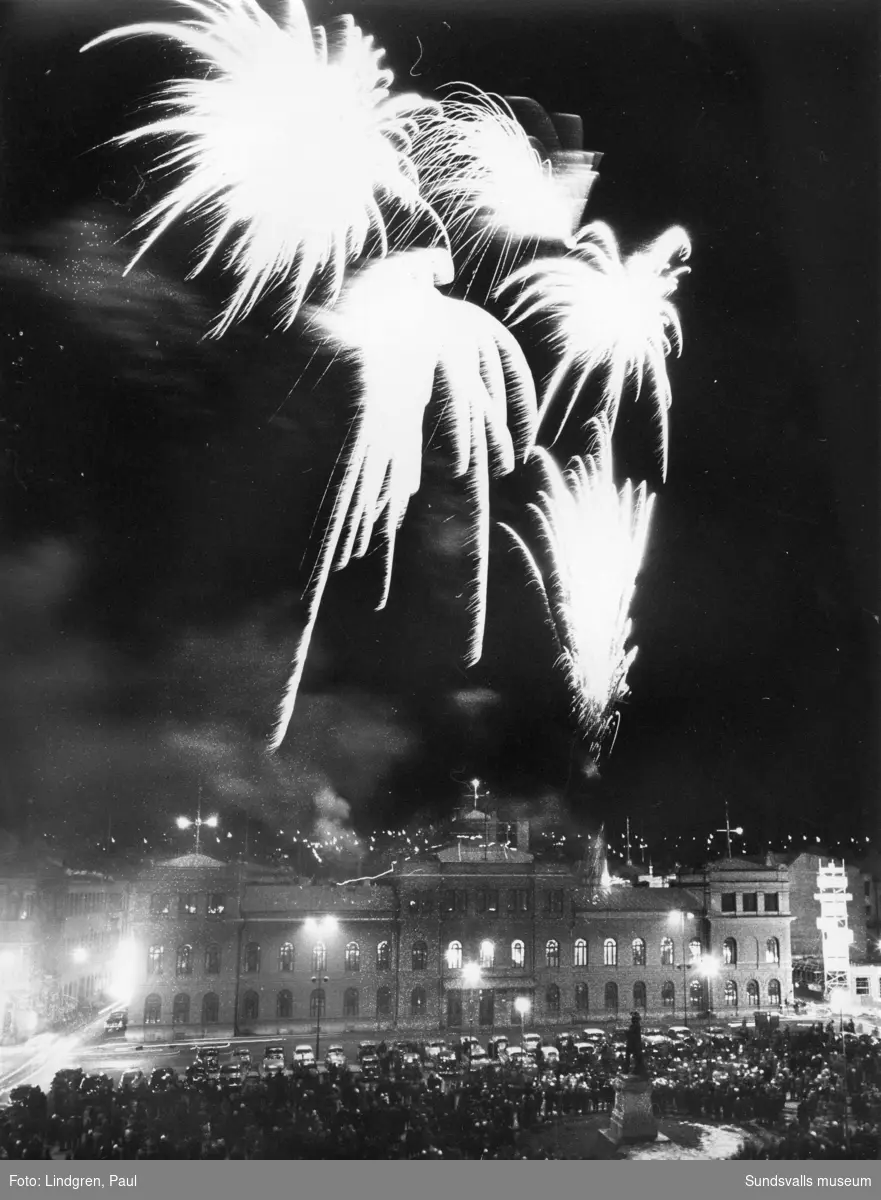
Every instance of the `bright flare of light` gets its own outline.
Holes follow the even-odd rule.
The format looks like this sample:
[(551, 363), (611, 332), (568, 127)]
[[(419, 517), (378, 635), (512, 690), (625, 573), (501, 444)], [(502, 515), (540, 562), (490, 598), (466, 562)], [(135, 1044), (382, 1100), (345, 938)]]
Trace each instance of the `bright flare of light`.
[(109, 985), (109, 996), (117, 1002), (127, 1004), (134, 992), (137, 978), (137, 947), (133, 939), (127, 938), (121, 941), (114, 957)]
[(531, 1010), (531, 1001), (526, 997), (516, 997), (514, 1003), (515, 1010), (520, 1014), (521, 1018)]
[(544, 570), (521, 537), (508, 526), (503, 526), (523, 552), (531, 576), (543, 596), (560, 651), (558, 662), (565, 670), (572, 694), (577, 721), (585, 734), (600, 745), (610, 728), (614, 705), (628, 693), (626, 678), (637, 648), (626, 648), (632, 630), (629, 612), (647, 540), (654, 497), (647, 494), (645, 482), (634, 488), (628, 480), (619, 492), (614, 484), (610, 433), (607, 419), (600, 417), (591, 422), (595, 433), (592, 456), (575, 459), (564, 473), (545, 449), (535, 449), (546, 481), (537, 503), (528, 506), (536, 518), (548, 563)]
[(700, 968), (700, 973), (706, 977), (713, 977), (719, 974), (720, 966), (718, 960), (712, 957), (705, 957), (701, 959)]
[(281, 289), (280, 325), (290, 326), (314, 278), (328, 268), (327, 299), (332, 303), (340, 293), (345, 265), (363, 255), (372, 232), (380, 254), (387, 252), (387, 229), (379, 204), (387, 199), (411, 214), (422, 211), (439, 223), (421, 198), (410, 149), (418, 118), (438, 109), (414, 94), (390, 95), (393, 73), (380, 65), (384, 55), (347, 15), (329, 39), (323, 27), (312, 30), (302, 0), (288, 0), (287, 20), (280, 26), (253, 0), (181, 0), (195, 17), (178, 23), (146, 22), (115, 29), (88, 44), (86, 50), (109, 40), (145, 35), (169, 39), (193, 53), (194, 77), (171, 81), (156, 103), (160, 116), (116, 140), (122, 145), (146, 138), (173, 138), (173, 146), (159, 155), (154, 170), (178, 175), (172, 189), (138, 221), (137, 228), (150, 231), (130, 266), (179, 218), (205, 217), (210, 231), (192, 275), (198, 274), (225, 244), (225, 265), (235, 273), (239, 283), (213, 331), (218, 336), (236, 319), (246, 316), (264, 293), (277, 286)]
[(215, 815), (205, 819), (202, 823), (203, 824), (210, 827), (215, 828), (217, 827), (219, 822), (219, 818)]
[(178, 817), (175, 822), (178, 829), (183, 830), (189, 828), (192, 824), (191, 819), (184, 817)]
[(466, 963), (462, 968), (462, 978), (464, 983), (469, 987), (476, 987), (480, 980), (481, 974), (480, 967), (474, 963)]
[(589, 167), (593, 156), (575, 153), (552, 160), (540, 152), (503, 98), (469, 86), (450, 93), (441, 103), (441, 112), (421, 125), (414, 152), (423, 193), (442, 214), (452, 242), (469, 257), (481, 258), (491, 241), (501, 237), (505, 245), (496, 270), (503, 271), (511, 250), (517, 251), (522, 243), (546, 239), (569, 242), (577, 228), (595, 172)]
[(335, 916), (327, 915), (320, 918), (307, 918), (305, 925), (305, 929), (310, 935), (321, 934), (332, 934), (336, 932), (338, 928), (338, 922)]
[(71, 952), (71, 957), (74, 963), (81, 964), (86, 962), (89, 957), (89, 951), (84, 947), (76, 947)]
[(609, 226), (597, 221), (581, 229), (570, 253), (560, 257), (539, 259), (514, 270), (497, 289), (498, 295), (515, 287), (523, 288), (507, 310), (514, 325), (534, 316), (549, 317), (553, 323), (550, 341), (560, 358), (544, 389), (539, 416), (539, 426), (568, 378), (573, 382), (560, 430), (565, 424), (588, 378), (598, 371), (607, 373), (600, 406), (613, 430), (625, 385), (633, 378), (638, 396), (646, 375), (654, 395), (659, 425), (662, 474), (666, 478), (668, 458), (668, 411), (672, 398), (665, 360), (674, 345), (681, 351), (681, 329), (678, 314), (670, 299), (688, 266), (671, 267), (671, 260), (688, 260), (692, 247), (684, 229), (672, 227), (644, 249), (622, 259), (615, 237)]
[(360, 388), (345, 466), (312, 580), (308, 620), (300, 640), (271, 745), (273, 750), (282, 743), (289, 725), (323, 594), (331, 571), (366, 553), (378, 523), (385, 548), (385, 579), (378, 609), (385, 605), (389, 592), (396, 534), (421, 480), (424, 417), (438, 376), (443, 404), (442, 417), (453, 444), (455, 476), (469, 475), (475, 512), (472, 624), (467, 655), (469, 666), (480, 658), (484, 631), (489, 531), (489, 485), (490, 463), (497, 474), (507, 474), (515, 466), (515, 441), (526, 453), (534, 437), (536, 398), (531, 373), (518, 343), (502, 324), (478, 306), (442, 295), (436, 285), (451, 282), (454, 266), (446, 250), (416, 250), (370, 263), (347, 284), (337, 309), (312, 313), (312, 325), (328, 348), (351, 357), (357, 365)]

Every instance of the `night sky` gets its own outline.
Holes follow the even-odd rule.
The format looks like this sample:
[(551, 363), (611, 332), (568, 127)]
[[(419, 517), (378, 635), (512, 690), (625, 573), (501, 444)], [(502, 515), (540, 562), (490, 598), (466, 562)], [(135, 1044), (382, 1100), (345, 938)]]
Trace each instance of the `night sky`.
[[(281, 828), (323, 820), (360, 827), (451, 808), (477, 774), (495, 801), (515, 800), (620, 834), (627, 813), (656, 853), (723, 825), (726, 800), (748, 848), (877, 836), (879, 781), (878, 406), (878, 16), (876, 4), (525, 4), (346, 5), (386, 49), (400, 86), (425, 92), (456, 79), (584, 116), (586, 148), (605, 152), (586, 217), (609, 222), (627, 248), (681, 223), (693, 239), (692, 271), (678, 289), (685, 350), (667, 363), (673, 388), (668, 483), (659, 480), (650, 397), (624, 401), (615, 439), (617, 468), (658, 490), (653, 532), (633, 614), (638, 653), (614, 751), (597, 774), (588, 770), (540, 604), (502, 533), (493, 533), (487, 638), (482, 662), (466, 671), (469, 507), (465, 485), (451, 480), (449, 449), (427, 421), (423, 484), (400, 533), (390, 606), (379, 614), (380, 552), (336, 575), (325, 600), (291, 732), (278, 757), (264, 748), (305, 611), (301, 596), (320, 545), (322, 501), (351, 416), (351, 374), (316, 359), (297, 331), (275, 333), (269, 304), (218, 341), (203, 338), (227, 293), (219, 271), (186, 281), (199, 231), (175, 229), (124, 279), (133, 222), (162, 192), (145, 145), (120, 151), (103, 143), (136, 124), (138, 107), (181, 62), (169, 49), (142, 39), (79, 55), (84, 41), (128, 17), (125, 4), (19, 0), (2, 62), (0, 413), (0, 533), (0, 825), (9, 839), (51, 830), (70, 848), (101, 836), (110, 817), (121, 844), (153, 844), (175, 814), (194, 811), (196, 792), (231, 825), (244, 812)], [(526, 468), (493, 486), (493, 516), (524, 529), (537, 475)], [(561, 458), (585, 448), (578, 420), (555, 447)], [(312, 6), (316, 23), (334, 16), (336, 5)], [(146, 0), (131, 16), (164, 11)]]

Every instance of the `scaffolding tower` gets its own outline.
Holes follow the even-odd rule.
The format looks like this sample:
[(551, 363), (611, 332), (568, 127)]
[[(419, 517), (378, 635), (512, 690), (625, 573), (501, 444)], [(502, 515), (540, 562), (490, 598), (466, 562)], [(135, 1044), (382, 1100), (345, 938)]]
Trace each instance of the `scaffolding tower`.
[(839, 865), (831, 858), (826, 865), (821, 857), (817, 877), (818, 892), (813, 896), (820, 906), (820, 915), (816, 920), (817, 928), (821, 932), (824, 976), (824, 993), (828, 999), (834, 991), (850, 991), (850, 946), (853, 940), (853, 933), (848, 926), (847, 904), (854, 898), (848, 891), (848, 882), (844, 861)]

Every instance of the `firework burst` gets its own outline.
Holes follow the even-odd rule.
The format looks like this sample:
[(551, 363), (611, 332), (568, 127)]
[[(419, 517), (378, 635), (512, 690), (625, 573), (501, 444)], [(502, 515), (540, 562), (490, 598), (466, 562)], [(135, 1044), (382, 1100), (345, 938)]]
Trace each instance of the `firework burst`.
[(192, 276), (199, 273), (223, 246), (226, 266), (237, 276), (237, 287), (212, 332), (222, 334), (234, 320), (247, 315), (264, 293), (280, 289), (279, 324), (290, 327), (313, 281), (321, 277), (329, 304), (340, 295), (345, 267), (373, 245), (380, 256), (388, 251), (388, 236), (381, 205), (387, 201), (411, 215), (420, 213), (440, 225), (421, 197), (410, 149), (418, 122), (438, 107), (414, 94), (390, 95), (393, 73), (380, 65), (384, 55), (349, 17), (342, 18), (330, 39), (323, 28), (312, 29), (301, 0), (289, 0), (284, 19), (278, 24), (253, 0), (180, 0), (194, 18), (177, 23), (149, 22), (114, 29), (88, 44), (85, 50), (111, 40), (143, 35), (170, 39), (192, 53), (196, 77), (171, 81), (155, 104), (163, 115), (116, 139), (120, 145), (147, 138), (172, 139), (172, 147), (159, 156), (154, 170), (178, 176), (172, 188), (136, 225), (148, 233), (131, 265), (174, 223), (182, 218), (205, 218), (209, 232)]
[(347, 284), (335, 310), (310, 312), (311, 326), (327, 349), (355, 361), (359, 382), (359, 396), (343, 473), (310, 587), (308, 621), (301, 636), (271, 746), (275, 749), (285, 739), (329, 573), (366, 554), (378, 524), (386, 556), (380, 609), (389, 595), (395, 539), (411, 498), (420, 486), (424, 419), (437, 380), (442, 401), (442, 419), (453, 445), (455, 475), (468, 475), (475, 509), (474, 557), (476, 565), (472, 596), (472, 625), (467, 657), (470, 664), (480, 657), (484, 630), (489, 528), (489, 477), (491, 466), (499, 475), (513, 470), (518, 445), (526, 453), (534, 436), (536, 398), (529, 367), (515, 339), (500, 322), (475, 305), (443, 295), (436, 287), (452, 282), (453, 264), (448, 252), (425, 248), (371, 262)]
[(692, 249), (686, 232), (678, 226), (670, 229), (644, 249), (622, 259), (615, 237), (609, 226), (596, 221), (580, 231), (569, 254), (555, 258), (541, 258), (512, 272), (496, 291), (500, 294), (520, 285), (523, 289), (510, 305), (507, 316), (515, 325), (533, 316), (549, 317), (554, 325), (549, 340), (560, 358), (543, 391), (539, 416), (539, 426), (566, 381), (572, 379), (568, 403), (556, 437), (565, 424), (588, 378), (599, 370), (607, 372), (600, 405), (613, 430), (625, 385), (633, 379), (638, 396), (646, 376), (653, 392), (659, 425), (662, 475), (666, 479), (668, 460), (668, 411), (672, 398), (665, 360), (674, 345), (681, 350), (681, 329), (678, 314), (671, 300), (681, 274), (691, 269), (684, 265), (671, 267), (671, 260), (687, 260)]
[[(590, 187), (596, 176), (591, 166), (597, 155), (574, 151), (552, 155), (539, 146), (538, 139), (529, 136), (504, 98), (459, 84), (441, 103), (441, 111), (421, 125), (414, 151), (423, 194), (442, 212), (451, 240), (466, 260), (481, 260), (492, 242), (502, 242), (496, 273), (502, 275), (510, 258), (524, 244), (544, 239), (569, 243), (581, 218)], [(557, 137), (546, 113), (533, 104), (549, 125), (552, 137)]]
[(521, 536), (508, 526), (503, 526), (524, 555), (530, 576), (542, 595), (560, 651), (558, 661), (569, 681), (578, 726), (597, 748), (612, 728), (615, 705), (628, 693), (627, 674), (636, 654), (636, 647), (628, 648), (632, 625), (629, 612), (646, 545), (654, 496), (648, 495), (645, 482), (634, 488), (628, 480), (620, 490), (615, 487), (609, 423), (603, 414), (591, 422), (594, 435), (591, 455), (575, 459), (564, 473), (545, 449), (535, 449), (545, 481), (537, 502), (529, 506), (537, 522), (547, 566), (544, 570)]

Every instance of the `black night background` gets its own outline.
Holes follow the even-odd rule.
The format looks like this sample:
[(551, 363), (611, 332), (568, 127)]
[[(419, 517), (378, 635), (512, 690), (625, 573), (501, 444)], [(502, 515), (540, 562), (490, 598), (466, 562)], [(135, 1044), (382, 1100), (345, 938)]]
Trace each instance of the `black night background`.
[[(481, 663), (464, 670), (469, 513), (465, 486), (451, 480), (448, 449), (427, 423), (423, 483), (401, 531), (390, 605), (378, 614), (379, 553), (335, 576), (324, 605), (294, 722), (282, 752), (270, 758), (264, 747), (305, 612), (300, 598), (318, 550), (328, 483), (344, 439), (352, 399), (345, 371), (311, 360), (296, 332), (275, 333), (268, 305), (217, 342), (203, 337), (226, 293), (220, 273), (186, 281), (199, 231), (175, 229), (125, 278), (134, 221), (160, 193), (146, 146), (110, 147), (179, 59), (144, 39), (79, 55), (79, 47), (109, 26), (164, 6), (32, 1), (11, 6), (4, 40), (0, 121), (0, 346), (0, 657), (0, 823), (7, 846), (45, 836), (72, 855), (114, 835), (113, 854), (174, 845), (173, 816), (193, 812), (197, 790), (238, 843), (245, 814), (271, 843), (279, 830), (400, 825), (449, 810), (477, 775), (497, 800), (512, 799), (619, 840), (626, 815), (657, 861), (698, 857), (729, 807), (750, 851), (818, 842), (837, 852), (878, 837), (878, 568), (878, 14), (875, 4), (483, 4), (347, 5), (386, 50), (400, 86), (428, 92), (453, 79), (583, 115), (586, 147), (605, 152), (587, 217), (608, 221), (628, 248), (680, 223), (693, 239), (692, 271), (677, 293), (685, 337), (682, 358), (668, 360), (673, 392), (668, 483), (659, 480), (648, 397), (624, 405), (616, 440), (618, 469), (658, 489), (655, 524), (633, 614), (637, 659), (615, 749), (598, 774), (587, 769), (540, 604), (503, 536), (493, 533), (487, 641)], [(536, 479), (524, 468), (493, 488), (493, 518), (520, 524)], [(582, 448), (575, 421), (557, 448), (563, 457)], [(332, 3), (313, 10), (316, 23), (334, 17)]]

